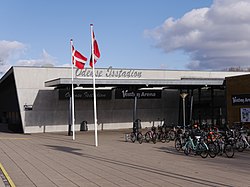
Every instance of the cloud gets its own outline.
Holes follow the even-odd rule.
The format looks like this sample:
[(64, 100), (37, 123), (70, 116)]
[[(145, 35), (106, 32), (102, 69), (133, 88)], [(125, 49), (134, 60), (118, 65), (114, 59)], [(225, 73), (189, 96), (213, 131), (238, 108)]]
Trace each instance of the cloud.
[(9, 58), (13, 56), (14, 55), (15, 57), (19, 54), (24, 52), (25, 48), (26, 48), (25, 45), (17, 41), (9, 41), (3, 40), (1, 41), (0, 42), (0, 58), (2, 62), (6, 62), (8, 59)]
[(184, 15), (180, 19), (169, 18), (161, 25), (151, 30), (146, 30), (145, 34), (154, 40), (156, 47), (161, 49), (167, 53), (177, 50), (180, 50), (189, 55), (191, 61), (185, 66), (190, 69), (214, 69), (212, 70), (225, 69), (231, 67), (250, 67), (250, 55), (249, 51), (250, 47), (250, 0), (214, 0), (213, 4), (208, 9), (207, 7), (198, 9), (194, 9)]
[(47, 53), (45, 49), (44, 48), (42, 53), (41, 58), (37, 59), (30, 59), (18, 60), (16, 64), (16, 65), (21, 66), (46, 66), (48, 67), (55, 66), (56, 62), (57, 62), (55, 57), (54, 57)]
[(36, 59), (21, 59), (21, 56), (25, 54), (27, 51), (27, 46), (24, 44), (20, 42), (16, 41), (9, 41), (4, 40), (0, 41), (0, 75), (5, 73), (10, 67), (14, 65), (23, 66), (54, 66), (57, 62), (56, 58), (52, 56), (44, 50), (43, 50), (40, 58)]
[(23, 44), (17, 41), (9, 41), (3, 40), (1, 41), (0, 42), (0, 74), (4, 72), (9, 68), (11, 59), (13, 59), (17, 58), (22, 54), (25, 52), (26, 48), (27, 47)]

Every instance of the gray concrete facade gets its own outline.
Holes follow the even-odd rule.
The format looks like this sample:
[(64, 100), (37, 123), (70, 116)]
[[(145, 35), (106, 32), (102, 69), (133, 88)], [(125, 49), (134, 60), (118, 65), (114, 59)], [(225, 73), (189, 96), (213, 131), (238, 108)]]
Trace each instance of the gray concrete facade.
[[(1, 103), (0, 110), (1, 120), (12, 124), (12, 127), (19, 126), (23, 133), (51, 132), (58, 131), (67, 131), (69, 120), (69, 99), (59, 100), (59, 92), (62, 87), (67, 89), (70, 85), (71, 75), (71, 67), (12, 67), (0, 80), (0, 98)], [(137, 118), (142, 119), (142, 127), (158, 125), (164, 117), (167, 123), (177, 123), (179, 111), (179, 87), (191, 86), (218, 85), (222, 85), (225, 77), (246, 74), (243, 72), (219, 72), (197, 71), (177, 71), (155, 70), (117, 69), (110, 68), (104, 68), (96, 69), (96, 83), (99, 88), (108, 86), (129, 88), (136, 84), (136, 89), (145, 89), (149, 88), (153, 89), (157, 87), (161, 90), (161, 98), (149, 99), (138, 99), (137, 106)], [(132, 127), (134, 99), (115, 99), (115, 89), (111, 89), (111, 99), (97, 99), (97, 107), (98, 129), (116, 129)], [(80, 130), (80, 123), (84, 120), (88, 122), (89, 130), (94, 129), (93, 120), (93, 99), (75, 99), (76, 131)], [(74, 69), (74, 85), (77, 87), (92, 89), (92, 78), (91, 69), (86, 69), (82, 71)]]

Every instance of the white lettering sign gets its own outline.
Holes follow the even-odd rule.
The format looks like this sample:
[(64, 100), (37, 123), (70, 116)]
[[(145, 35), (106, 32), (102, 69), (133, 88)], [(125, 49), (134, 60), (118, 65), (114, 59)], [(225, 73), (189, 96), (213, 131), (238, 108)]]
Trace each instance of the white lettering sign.
[[(101, 70), (100, 69), (95, 71), (95, 77), (108, 78), (116, 78), (120, 79), (125, 78), (141, 78), (142, 76), (142, 71), (135, 70), (131, 69), (113, 69), (111, 65), (109, 68)], [(76, 73), (75, 73), (77, 78), (86, 77), (93, 77), (93, 73), (91, 69), (76, 69)]]

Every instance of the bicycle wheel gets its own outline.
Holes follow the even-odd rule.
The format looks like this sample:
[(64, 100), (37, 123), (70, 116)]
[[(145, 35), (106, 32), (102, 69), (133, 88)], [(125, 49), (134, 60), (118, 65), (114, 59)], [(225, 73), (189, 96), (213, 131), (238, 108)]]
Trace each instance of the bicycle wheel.
[(152, 135), (152, 142), (155, 144), (157, 141), (157, 135), (158, 134), (154, 133)]
[(169, 137), (172, 142), (176, 137), (176, 135), (175, 131), (171, 130), (169, 132)]
[(209, 151), (208, 153), (211, 158), (217, 157), (216, 156), (218, 151), (216, 145), (212, 142), (210, 142), (207, 144)]
[(234, 146), (231, 144), (225, 144), (224, 151), (226, 155), (228, 158), (232, 158), (234, 155)]
[(216, 155), (218, 155), (221, 151), (221, 147), (219, 143), (215, 141), (216, 142), (213, 142), (215, 146)]
[(175, 141), (175, 149), (178, 151), (180, 151), (182, 147), (181, 141), (180, 138), (176, 138)]
[(185, 145), (184, 152), (187, 156), (191, 153), (191, 145), (192, 144), (188, 143)]
[(245, 145), (244, 149), (247, 149), (245, 148), (250, 147), (249, 145), (250, 141), (249, 142), (247, 135), (244, 140)]
[(161, 142), (164, 143), (166, 142), (166, 138), (165, 133), (161, 133), (159, 136)]
[(139, 132), (137, 135), (137, 136), (138, 141), (141, 145), (143, 141), (143, 137), (142, 133)]
[(238, 139), (235, 144), (235, 146), (238, 152), (243, 152), (245, 148), (245, 143), (242, 139)]
[(168, 144), (169, 143), (171, 139), (170, 140), (170, 135), (168, 131), (166, 134), (165, 132), (165, 140)]
[(151, 137), (150, 136), (150, 132), (146, 132), (145, 136), (145, 140), (148, 144), (150, 141)]
[(134, 143), (136, 139), (136, 136), (134, 132), (131, 132), (130, 137), (131, 137), (131, 141)]
[(208, 150), (206, 145), (204, 144), (206, 143), (200, 143), (198, 144), (196, 150), (197, 148), (196, 152), (198, 156), (199, 154), (202, 158), (206, 158), (208, 155)]

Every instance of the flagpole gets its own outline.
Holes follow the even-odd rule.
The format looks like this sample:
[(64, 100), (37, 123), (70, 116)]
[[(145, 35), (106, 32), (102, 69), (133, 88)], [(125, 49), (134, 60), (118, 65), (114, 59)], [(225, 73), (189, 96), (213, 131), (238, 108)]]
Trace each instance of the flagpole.
[[(72, 130), (73, 140), (75, 140), (75, 113), (74, 109), (75, 111), (74, 102), (74, 90), (73, 79), (74, 81), (73, 77), (74, 75), (73, 71), (74, 67), (73, 69), (74, 64), (73, 64), (74, 62), (74, 60), (71, 64), (71, 68), (72, 72), (71, 70), (72, 76), (72, 82), (71, 87), (72, 85), (71, 90), (71, 95), (72, 103), (71, 101), (72, 107), (71, 106), (72, 112), (71, 111), (72, 116)], [(71, 44), (71, 54), (72, 52), (73, 41), (72, 39), (70, 40)], [(72, 57), (72, 53), (71, 56), (71, 58), (73, 61)]]
[(95, 65), (94, 60), (94, 47), (93, 42), (94, 44), (93, 37), (93, 24), (90, 24), (91, 28), (91, 49), (92, 61), (93, 81), (93, 89), (94, 105), (94, 120), (95, 136), (95, 145), (97, 148), (98, 144), (97, 129), (97, 119), (96, 98), (95, 80), (95, 70), (94, 63)]

